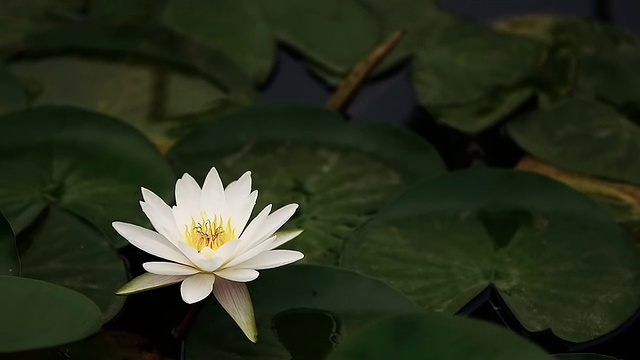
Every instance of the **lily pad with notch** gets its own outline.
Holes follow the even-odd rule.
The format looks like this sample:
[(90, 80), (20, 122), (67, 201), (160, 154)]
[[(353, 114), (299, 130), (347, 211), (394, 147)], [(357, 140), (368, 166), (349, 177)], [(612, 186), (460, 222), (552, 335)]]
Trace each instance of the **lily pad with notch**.
[(417, 185), (389, 205), (348, 239), (341, 264), (380, 279), (399, 289), (426, 309), (447, 313), (455, 313), (492, 283), (517, 319), (527, 331), (535, 332), (549, 329), (562, 339), (574, 342), (589, 341), (613, 331), (634, 315), (640, 304), (640, 255), (634, 243), (598, 205), (583, 195), (562, 184), (537, 174), (495, 169), (472, 169), (446, 175)]
[(252, 345), (233, 321), (214, 300), (204, 308), (190, 333), (186, 343), (186, 359), (193, 360), (216, 358), (222, 360), (239, 358), (269, 360), (323, 360), (334, 348), (358, 330), (387, 316), (416, 312), (420, 308), (393, 289), (379, 281), (341, 269), (310, 265), (296, 265), (262, 272), (257, 280), (248, 284), (254, 306), (258, 329), (258, 342)]
[(256, 212), (271, 202), (275, 208), (291, 203), (299, 203), (297, 215), (286, 226), (306, 231), (289, 244), (304, 253), (307, 261), (336, 265), (345, 237), (369, 218), (383, 204), (419, 179), (444, 173), (445, 169), (437, 153), (429, 143), (397, 126), (383, 123), (346, 124), (340, 116), (325, 109), (306, 106), (256, 106), (214, 119), (181, 140), (167, 155), (177, 173), (187, 172), (201, 181), (212, 166), (216, 166), (225, 184), (249, 170), (253, 172), (254, 188), (260, 190)]
[(138, 204), (141, 186), (151, 189), (165, 199), (172, 198), (174, 176), (168, 164), (147, 139), (133, 128), (115, 119), (94, 113), (68, 107), (40, 107), (10, 114), (0, 117), (0, 165), (6, 175), (0, 176), (0, 207), (18, 235), (38, 217), (49, 206), (57, 206), (91, 222), (109, 237), (116, 248), (128, 244), (110, 226), (115, 219), (144, 225), (147, 221)]

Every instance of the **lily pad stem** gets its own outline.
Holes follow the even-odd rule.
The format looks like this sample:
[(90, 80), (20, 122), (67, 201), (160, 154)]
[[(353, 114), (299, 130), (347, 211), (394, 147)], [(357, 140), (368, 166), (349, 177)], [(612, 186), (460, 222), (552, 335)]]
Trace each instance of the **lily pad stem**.
[(193, 325), (199, 314), (209, 300), (210, 296), (201, 301), (196, 303), (191, 306), (183, 319), (181, 323), (172, 330), (172, 334), (175, 338), (182, 339), (186, 338), (189, 331)]
[(356, 65), (344, 79), (326, 103), (325, 107), (330, 110), (339, 112), (345, 107), (360, 88), (369, 75), (399, 43), (406, 33), (404, 28), (395, 32), (388, 37), (380, 44), (364, 59)]

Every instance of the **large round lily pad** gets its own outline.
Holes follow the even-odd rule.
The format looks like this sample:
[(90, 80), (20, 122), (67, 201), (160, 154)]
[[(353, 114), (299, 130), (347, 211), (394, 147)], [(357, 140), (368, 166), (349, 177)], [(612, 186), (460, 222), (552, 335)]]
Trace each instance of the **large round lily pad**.
[(254, 188), (260, 190), (256, 212), (271, 202), (276, 208), (294, 202), (300, 205), (297, 216), (288, 223), (289, 228), (300, 228), (306, 231), (289, 244), (305, 253), (305, 260), (322, 263), (335, 264), (346, 236), (370, 217), (381, 205), (420, 178), (440, 174), (445, 171), (442, 162), (434, 149), (427, 142), (399, 127), (387, 124), (346, 124), (338, 115), (325, 109), (302, 106), (260, 107), (249, 108), (226, 116), (215, 118), (180, 141), (167, 155), (177, 173), (188, 172), (201, 181), (212, 166), (216, 166), (225, 184), (236, 179), (247, 170), (253, 171)]
[(401, 290), (425, 308), (453, 314), (489, 285), (493, 284), (522, 325), (531, 332), (550, 329), (561, 338), (576, 342), (591, 340), (614, 330), (633, 315), (640, 304), (640, 255), (633, 242), (597, 204), (569, 187), (537, 174), (496, 169), (474, 169), (443, 176), (416, 186), (385, 208), (347, 241), (342, 264), (383, 280)]
[(252, 345), (234, 322), (214, 300), (204, 308), (190, 333), (186, 343), (187, 360), (211, 359), (228, 360), (234, 359), (287, 360), (292, 359), (321, 360), (337, 346), (358, 330), (385, 317), (419, 311), (419, 307), (383, 283), (345, 270), (318, 266), (296, 265), (262, 272), (257, 280), (248, 284), (254, 307), (258, 330), (258, 342)]
[(430, 313), (422, 315), (403, 315), (382, 321), (356, 335), (345, 344), (338, 347), (335, 353), (330, 356), (329, 360), (383, 360), (392, 359), (415, 360), (431, 359), (446, 360), (514, 360), (552, 360), (551, 356), (538, 347), (504, 328), (481, 321)]
[(554, 165), (577, 172), (640, 185), (640, 127), (609, 106), (592, 100), (568, 100), (549, 108), (533, 113), (525, 118), (508, 124), (508, 132), (518, 144), (531, 154)]
[(98, 331), (101, 325), (101, 315), (99, 310), (93, 302), (81, 294), (63, 287), (42, 281), (12, 276), (0, 276), (0, 288), (5, 296), (0, 297), (0, 317), (2, 321), (0, 328), (0, 353), (30, 350), (58, 345), (82, 339)]
[(20, 263), (13, 231), (10, 225), (2, 213), (0, 213), (0, 275), (20, 275)]
[[(478, 132), (491, 125), (521, 104), (527, 97), (511, 95), (522, 91), (519, 85), (530, 74), (541, 57), (543, 46), (532, 40), (495, 31), (480, 24), (469, 21), (458, 21), (439, 31), (438, 36), (427, 38), (417, 52), (412, 69), (412, 81), (419, 103), (435, 115), (438, 119), (455, 128), (467, 132)], [(440, 112), (451, 112), (451, 108), (468, 106), (467, 104), (479, 101), (482, 105), (473, 105), (477, 110), (466, 114), (462, 112), (441, 117)], [(497, 100), (496, 92), (503, 92)]]
[(250, 0), (190, 0), (186, 1), (176, 0), (168, 0), (165, 5), (162, 16), (162, 23), (172, 29), (178, 32), (223, 52), (241, 66), (258, 83), (264, 82), (269, 75), (276, 60), (276, 44), (274, 35), (258, 6), (258, 2)]
[(94, 113), (67, 107), (43, 107), (13, 113), (0, 117), (0, 166), (3, 170), (3, 175), (0, 179), (0, 207), (18, 235), (47, 207), (54, 205), (71, 212), (94, 223), (113, 240), (115, 246), (126, 245), (125, 241), (112, 230), (110, 225), (112, 221), (119, 220), (144, 224), (146, 219), (138, 204), (141, 186), (151, 189), (166, 199), (172, 196), (174, 176), (167, 163), (144, 136), (120, 121)]
[(89, 223), (63, 210), (53, 207), (36, 223), (17, 237), (22, 272), (22, 276), (46, 281), (70, 288), (83, 294), (95, 302), (102, 310), (104, 321), (110, 320), (118, 313), (124, 302), (124, 297), (116, 297), (115, 292), (128, 280), (123, 262), (112, 248), (107, 237)]

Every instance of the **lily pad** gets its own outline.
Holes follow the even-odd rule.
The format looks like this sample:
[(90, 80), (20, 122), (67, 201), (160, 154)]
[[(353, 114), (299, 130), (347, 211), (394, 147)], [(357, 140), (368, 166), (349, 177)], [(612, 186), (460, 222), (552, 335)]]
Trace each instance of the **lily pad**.
[(5, 360), (60, 360), (64, 358), (69, 359), (82, 359), (103, 360), (126, 359), (172, 360), (173, 358), (166, 357), (156, 350), (153, 345), (148, 339), (136, 334), (127, 333), (116, 331), (109, 330), (101, 332), (83, 340), (57, 347), (13, 354)]
[(27, 94), (20, 81), (4, 64), (0, 63), (0, 114), (22, 109), (27, 106)]
[(162, 23), (171, 29), (221, 51), (237, 63), (259, 84), (264, 82), (269, 75), (276, 60), (276, 41), (271, 29), (258, 6), (258, 2), (250, 0), (190, 0), (186, 1), (174, 0), (168, 0), (165, 6), (162, 17)]
[(562, 354), (560, 355), (556, 355), (555, 357), (559, 359), (568, 360), (619, 360), (616, 358), (602, 355), (592, 354)]
[(389, 205), (348, 239), (341, 264), (382, 280), (399, 289), (426, 309), (448, 313), (455, 313), (489, 285), (493, 284), (522, 325), (531, 332), (549, 329), (565, 340), (576, 342), (592, 340), (619, 327), (635, 313), (640, 303), (640, 255), (634, 243), (595, 202), (564, 185), (537, 174), (495, 169), (474, 169), (443, 176), (416, 186)]
[(532, 155), (559, 167), (577, 172), (640, 185), (640, 127), (632, 122), (609, 106), (592, 100), (567, 100), (552, 107), (533, 113), (525, 118), (508, 124), (508, 132), (519, 145)]
[(568, 185), (590, 197), (603, 207), (616, 222), (625, 229), (637, 243), (640, 249), (640, 186), (604, 180), (571, 172), (558, 168), (529, 156), (525, 156), (517, 165), (517, 169), (534, 172), (547, 176)]
[[(555, 15), (528, 15), (520, 17), (507, 18), (494, 23), (494, 27), (499, 30), (531, 38), (543, 42), (547, 47), (546, 57), (534, 74), (532, 83), (540, 95), (543, 105), (549, 105), (576, 94), (576, 79), (581, 80), (577, 74), (576, 63), (584, 57), (588, 58), (617, 52), (624, 49), (636, 48), (640, 43), (633, 35), (611, 25), (593, 20), (573, 17), (566, 17)], [(610, 63), (604, 68), (600, 68), (604, 82), (622, 72), (627, 69), (617, 69), (615, 64)], [(624, 86), (630, 82), (626, 79), (621, 83), (616, 83), (614, 89)]]
[(20, 275), (20, 261), (17, 250), (13, 230), (2, 213), (0, 213), (0, 275)]
[(186, 342), (186, 358), (190, 360), (209, 359), (213, 358), (223, 360), (239, 359), (284, 360), (294, 359), (321, 360), (346, 338), (360, 329), (385, 317), (419, 311), (419, 307), (383, 283), (345, 270), (318, 266), (296, 265), (263, 272), (257, 280), (248, 284), (254, 306), (258, 330), (258, 341), (255, 345), (250, 343), (235, 323), (214, 300), (206, 306), (199, 316)]
[(616, 51), (602, 52), (582, 56), (578, 61), (577, 90), (581, 95), (586, 95), (603, 101), (614, 106), (619, 110), (628, 115), (631, 120), (640, 126), (640, 75), (637, 70), (640, 66), (640, 48)]
[(294, 202), (300, 205), (296, 216), (288, 224), (289, 228), (302, 228), (305, 232), (289, 244), (304, 253), (307, 261), (329, 264), (336, 264), (346, 236), (363, 223), (383, 204), (420, 178), (442, 174), (445, 170), (437, 153), (427, 142), (399, 127), (382, 123), (360, 124), (347, 124), (336, 114), (325, 109), (303, 106), (259, 106), (242, 110), (229, 115), (215, 118), (180, 141), (167, 155), (177, 173), (187, 172), (201, 181), (212, 166), (216, 166), (225, 184), (237, 178), (246, 170), (253, 171), (254, 188), (260, 190), (256, 212), (271, 202), (275, 208)]
[(329, 360), (384, 360), (389, 359), (420, 360), (424, 359), (455, 360), (461, 359), (470, 360), (552, 360), (551, 356), (538, 347), (504, 328), (481, 321), (430, 313), (421, 315), (401, 315), (380, 322), (354, 336), (343, 345), (339, 346), (335, 353), (330, 356)]
[(252, 101), (256, 96), (250, 79), (232, 62), (225, 55), (214, 49), (201, 47), (187, 40), (156, 28), (148, 26), (137, 26), (125, 27), (118, 31), (108, 27), (96, 25), (76, 25), (62, 26), (53, 30), (32, 35), (26, 39), (23, 51), (33, 55), (85, 54), (91, 56), (113, 57), (133, 61), (147, 61), (153, 64), (171, 66), (178, 70), (190, 71), (202, 76), (226, 92), (231, 99), (240, 103), (247, 103)]
[(399, 61), (413, 55), (428, 40), (437, 38), (444, 29), (455, 22), (457, 18), (448, 12), (443, 11), (436, 0), (360, 0), (374, 11), (381, 24), (383, 38), (401, 29), (406, 29), (406, 34), (398, 45), (378, 68), (384, 70), (394, 65)]
[(143, 22), (149, 22), (155, 19), (161, 11), (161, 3), (164, 1), (150, 0), (131, 0), (123, 1), (101, 0), (91, 0), (87, 7), (87, 16), (90, 21), (105, 23), (118, 26)]
[(91, 222), (110, 237), (114, 246), (118, 247), (128, 244), (111, 227), (111, 221), (119, 220), (142, 224), (147, 221), (138, 204), (141, 186), (151, 189), (167, 200), (172, 197), (174, 176), (167, 163), (148, 140), (141, 134), (122, 122), (102, 115), (67, 107), (42, 107), (0, 116), (0, 165), (4, 175), (0, 179), (0, 207), (18, 235), (49, 206), (57, 206)]
[(0, 48), (7, 46), (11, 46), (20, 41), (30, 34), (52, 28), (63, 19), (73, 18), (77, 16), (78, 2), (59, 0), (5, 0), (0, 3)]
[(18, 248), (22, 269), (21, 276), (47, 281), (78, 291), (92, 300), (100, 307), (106, 322), (118, 313), (124, 302), (124, 298), (115, 296), (115, 292), (128, 280), (123, 262), (112, 248), (107, 237), (97, 229), (83, 220), (63, 210), (52, 207), (38, 222), (17, 237)]
[(101, 325), (101, 312), (93, 302), (81, 294), (69, 289), (42, 281), (12, 276), (0, 276), (0, 288), (3, 294), (11, 294), (0, 298), (0, 316), (2, 323), (0, 330), (0, 353), (21, 351), (49, 347), (80, 340), (98, 331)]
[(317, 63), (331, 72), (339, 74), (345, 74), (369, 53), (386, 34), (381, 34), (381, 30), (376, 16), (368, 7), (358, 1), (330, 0), (310, 0), (300, 1), (278, 0), (258, 1), (269, 23), (275, 32), (276, 36), (294, 48), (310, 61)]
[(203, 79), (153, 67), (74, 57), (56, 57), (42, 60), (22, 61), (13, 64), (10, 68), (32, 86), (32, 94), (31, 106), (54, 105), (67, 105), (101, 113), (120, 119), (134, 126), (154, 142), (161, 150), (165, 150), (173, 144), (178, 135), (199, 124), (180, 121), (188, 116), (210, 111), (216, 111), (225, 106), (226, 96), (222, 91)]
[[(464, 131), (479, 131), (500, 120), (500, 115), (515, 109), (524, 101), (524, 97), (520, 95), (503, 94), (507, 90), (522, 92), (515, 86), (524, 81), (533, 70), (542, 55), (542, 46), (532, 40), (494, 31), (480, 24), (469, 21), (458, 21), (440, 32), (438, 37), (428, 39), (417, 52), (412, 69), (412, 81), (419, 103), (425, 107), (441, 121), (457, 129)], [(465, 106), (470, 103), (480, 101), (485, 105), (484, 113), (492, 116), (485, 115), (480, 120), (474, 115), (462, 119), (457, 116), (439, 117), (442, 108), (448, 111), (457, 106)], [(490, 96), (498, 91), (502, 91), (502, 99), (507, 99), (496, 103)]]

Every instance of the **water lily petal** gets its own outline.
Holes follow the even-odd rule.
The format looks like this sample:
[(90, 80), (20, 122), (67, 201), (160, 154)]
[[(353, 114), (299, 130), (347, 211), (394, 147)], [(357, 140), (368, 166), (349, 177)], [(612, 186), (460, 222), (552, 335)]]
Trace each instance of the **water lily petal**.
[(258, 194), (258, 190), (254, 190), (249, 196), (245, 198), (244, 202), (237, 207), (233, 212), (232, 219), (233, 226), (235, 227), (235, 234), (241, 234), (245, 227), (255, 206)]
[(143, 211), (157, 232), (158, 232), (169, 240), (175, 245), (180, 240), (171, 208), (159, 197), (155, 193), (143, 187), (141, 190), (144, 201), (139, 202)]
[(276, 248), (284, 244), (300, 235), (303, 231), (303, 230), (298, 229), (296, 230), (287, 230), (278, 232), (275, 234), (276, 238), (268, 249), (269, 250)]
[(275, 268), (295, 262), (303, 258), (304, 256), (301, 252), (290, 250), (272, 250), (270, 251), (263, 252), (244, 262), (237, 265), (236, 268), (246, 268), (258, 270)]
[(257, 215), (254, 218), (249, 224), (243, 231), (240, 238), (243, 243), (242, 248), (243, 249), (251, 243), (253, 239), (257, 240), (254, 235), (258, 232), (262, 225), (269, 215), (272, 208), (272, 204), (269, 204)]
[(187, 278), (187, 276), (168, 276), (146, 273), (135, 278), (119, 289), (116, 293), (118, 295), (128, 295), (171, 285), (181, 281)]
[(212, 293), (213, 287), (216, 277), (212, 274), (204, 274), (202, 273), (190, 276), (183, 281), (181, 287), (182, 300), (189, 304), (193, 304), (202, 300)]
[(177, 180), (175, 188), (175, 192), (176, 204), (178, 207), (182, 207), (193, 210), (198, 213), (201, 193), (201, 188), (192, 176), (186, 173), (181, 178)]
[(246, 282), (254, 280), (259, 276), (258, 272), (252, 269), (225, 268), (224, 269), (216, 271), (215, 274), (216, 275), (231, 281), (240, 282)]
[(253, 236), (260, 240), (269, 237), (279, 229), (286, 222), (292, 217), (298, 207), (298, 204), (288, 204), (275, 211), (267, 217), (262, 224), (259, 229)]
[(143, 264), (143, 268), (150, 273), (161, 275), (192, 275), (196, 274), (201, 271), (192, 267), (180, 264), (168, 262), (147, 262)]
[(231, 257), (229, 261), (224, 266), (225, 268), (229, 268), (233, 267), (250, 259), (262, 252), (272, 249), (272, 244), (275, 240), (277, 236), (272, 236), (261, 243), (250, 248), (243, 252), (236, 252), (235, 256)]
[(159, 233), (146, 229), (136, 225), (120, 222), (113, 222), (112, 225), (117, 232), (133, 245), (146, 252), (152, 255), (168, 260), (187, 265), (193, 265), (192, 261), (188, 258), (167, 239)]
[(232, 182), (228, 184), (224, 191), (226, 201), (233, 207), (239, 206), (244, 203), (245, 199), (249, 194), (251, 190), (251, 185), (252, 181), (251, 176), (251, 172), (247, 171), (237, 180)]
[(214, 166), (209, 172), (206, 177), (202, 188), (200, 209), (207, 209), (207, 211), (211, 211), (211, 209), (215, 209), (218, 205), (226, 202), (224, 190), (222, 182), (218, 173)]
[(254, 311), (249, 292), (245, 284), (234, 282), (219, 278), (213, 289), (213, 294), (224, 309), (238, 325), (250, 341), (257, 342), (257, 329), (255, 320)]

